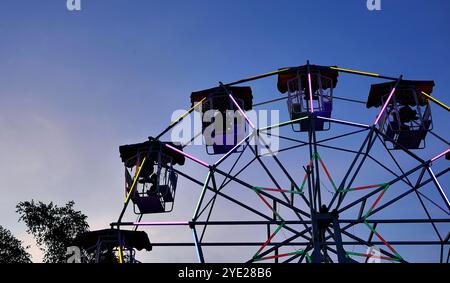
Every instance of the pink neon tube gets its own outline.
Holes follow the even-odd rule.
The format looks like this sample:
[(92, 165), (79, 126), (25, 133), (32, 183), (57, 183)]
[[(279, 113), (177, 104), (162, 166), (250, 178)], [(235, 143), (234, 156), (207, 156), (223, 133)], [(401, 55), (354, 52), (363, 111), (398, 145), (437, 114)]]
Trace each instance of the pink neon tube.
[(309, 85), (310, 99), (310, 110), (312, 114), (314, 112), (313, 105), (313, 101), (312, 86), (311, 75), (308, 71), (308, 81)]
[(387, 106), (396, 90), (396, 88), (394, 87), (391, 92), (387, 100), (383, 106), (374, 123), (374, 125), (377, 125)]
[(165, 144), (165, 146), (171, 149), (176, 152), (181, 154), (198, 163), (206, 167), (209, 167), (209, 164), (189, 154), (185, 153), (182, 151), (168, 144)]
[(255, 127), (251, 121), (245, 113), (238, 104), (231, 94), (229, 94), (229, 96), (232, 100), (233, 102), (241, 113), (245, 118), (253, 129), (255, 129)]
[(189, 222), (187, 221), (180, 221), (160, 222), (162, 221), (158, 222), (158, 221), (149, 222), (143, 221), (145, 222), (133, 222), (133, 225), (153, 226), (166, 225), (189, 225)]
[(445, 155), (449, 152), (450, 152), (450, 149), (447, 149), (447, 150), (432, 158), (431, 160), (432, 162), (440, 158)]

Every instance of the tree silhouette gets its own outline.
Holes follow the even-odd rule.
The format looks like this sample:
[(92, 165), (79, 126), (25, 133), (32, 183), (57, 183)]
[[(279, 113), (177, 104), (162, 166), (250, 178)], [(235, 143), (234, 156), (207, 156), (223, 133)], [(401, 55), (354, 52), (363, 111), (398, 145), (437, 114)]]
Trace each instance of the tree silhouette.
[(0, 263), (31, 263), (30, 255), (23, 246), (21, 241), (14, 237), (10, 231), (0, 226)]
[(33, 235), (39, 247), (44, 253), (44, 262), (51, 263), (55, 263), (66, 262), (66, 255), (67, 247), (71, 246), (71, 243), (77, 234), (88, 231), (89, 226), (86, 220), (87, 216), (76, 210), (72, 207), (76, 204), (72, 201), (68, 202), (65, 206), (59, 207), (51, 202), (47, 204), (40, 202), (35, 203), (33, 199), (31, 202), (27, 201), (21, 202), (16, 206), (17, 212), (20, 216), (19, 221), (24, 221), (27, 227), (27, 232)]

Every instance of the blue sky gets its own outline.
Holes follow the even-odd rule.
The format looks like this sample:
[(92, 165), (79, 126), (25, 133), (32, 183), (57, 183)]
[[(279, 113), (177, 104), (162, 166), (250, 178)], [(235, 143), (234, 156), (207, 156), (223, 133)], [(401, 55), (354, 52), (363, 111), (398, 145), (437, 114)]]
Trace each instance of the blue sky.
[[(118, 145), (142, 141), (148, 136), (157, 134), (167, 125), (174, 110), (189, 108), (189, 92), (214, 86), (219, 81), (227, 82), (287, 66), (303, 65), (308, 60), (315, 64), (335, 65), (395, 76), (402, 74), (409, 79), (432, 79), (436, 81), (435, 96), (447, 103), (450, 84), (449, 55), (450, 34), (449, 1), (383, 0), (381, 11), (368, 12), (365, 0), (329, 1), (324, 0), (308, 1), (178, 1), (82, 0), (82, 12), (67, 12), (65, 0), (42, 1), (2, 0), (0, 4), (0, 159), (0, 190), (4, 196), (0, 200), (0, 223), (27, 241), (22, 223), (18, 224), (14, 208), (18, 201), (32, 198), (61, 204), (73, 199), (89, 217), (92, 228), (102, 228), (117, 217), (122, 202), (123, 174), (118, 154)], [(353, 80), (343, 74), (338, 95), (362, 100), (366, 99), (370, 83), (377, 81), (367, 79)], [(370, 124), (377, 112), (342, 104), (335, 116)], [(274, 79), (267, 79), (254, 85), (255, 102), (279, 97)], [(177, 199), (180, 203), (171, 217), (185, 218), (191, 215), (197, 195), (185, 194)], [(435, 131), (449, 138), (446, 112), (434, 106)], [(445, 149), (441, 144), (430, 141), (426, 150), (420, 152), (425, 158)], [(196, 260), (190, 257), (170, 257), (154, 252), (164, 260)], [(204, 148), (193, 148), (191, 152), (204, 156)], [(447, 175), (441, 181), (445, 190), (449, 182)], [(153, 239), (165, 238), (155, 230)], [(196, 170), (199, 177), (206, 174)], [(220, 261), (221, 255), (212, 253)]]

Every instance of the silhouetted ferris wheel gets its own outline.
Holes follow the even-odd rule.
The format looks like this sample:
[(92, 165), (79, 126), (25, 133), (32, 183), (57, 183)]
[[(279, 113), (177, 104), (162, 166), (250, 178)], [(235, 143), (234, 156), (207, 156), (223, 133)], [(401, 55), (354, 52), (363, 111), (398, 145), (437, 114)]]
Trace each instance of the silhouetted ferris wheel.
[[(432, 96), (434, 82), (391, 77), (332, 66), (312, 65), (308, 62), (305, 66), (291, 67), (192, 93), (190, 109), (158, 135), (142, 143), (120, 146), (120, 154), (125, 167), (125, 202), (118, 221), (110, 225), (118, 231), (116, 251), (122, 261), (124, 250), (132, 250), (137, 246), (119, 235), (130, 227), (135, 229), (159, 226), (181, 226), (192, 231), (193, 242), (152, 242), (153, 249), (167, 249), (185, 246), (194, 246), (200, 263), (209, 260), (208, 250), (222, 248), (225, 254), (232, 247), (239, 247), (241, 254), (248, 252), (248, 256), (237, 260), (245, 262), (366, 262), (375, 260), (388, 262), (430, 261), (449, 262), (450, 203), (444, 191), (448, 185), (438, 182), (449, 171), (448, 162), (450, 155), (449, 142), (433, 131), (433, 123), (444, 123), (432, 119), (432, 104), (447, 115), (450, 108)], [(193, 113), (205, 115), (210, 109), (227, 117), (227, 111), (238, 111), (238, 117), (221, 121), (222, 125), (210, 135), (205, 134), (216, 119), (202, 123), (202, 132), (207, 149), (205, 157), (189, 154), (191, 145), (160, 140), (186, 117)], [(380, 79), (381, 83), (371, 85), (365, 107), (380, 109), (372, 124), (360, 123), (352, 111), (356, 106), (351, 98), (336, 95), (339, 73)], [(152, 221), (152, 214), (172, 212), (177, 194), (177, 202), (182, 202), (185, 190), (176, 193), (180, 177), (199, 187), (198, 203), (192, 216), (182, 221)], [(289, 119), (283, 122), (262, 127), (250, 118), (249, 111), (278, 102), (286, 99)], [(237, 86), (271, 76), (278, 76), (277, 89), (284, 97), (254, 104), (251, 86)], [(199, 179), (185, 169), (187, 161), (204, 170), (205, 179)], [(123, 216), (130, 203), (138, 217), (137, 221), (124, 221)], [(254, 240), (243, 239), (238, 227), (254, 230)], [(341, 116), (334, 117), (337, 99), (347, 105)], [(436, 139), (436, 146), (424, 151), (426, 139)], [(279, 138), (279, 147), (274, 149), (269, 145), (268, 138)], [(417, 254), (417, 250), (424, 256), (423, 261)], [(144, 214), (150, 220), (142, 221)]]

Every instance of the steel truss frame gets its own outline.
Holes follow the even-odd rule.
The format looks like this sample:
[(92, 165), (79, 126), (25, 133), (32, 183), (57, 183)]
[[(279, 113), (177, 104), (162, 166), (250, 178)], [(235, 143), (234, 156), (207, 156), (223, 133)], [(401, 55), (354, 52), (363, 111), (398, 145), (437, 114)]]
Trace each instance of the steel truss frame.
[[(450, 218), (440, 219), (433, 219), (426, 205), (425, 199), (450, 216), (450, 204), (438, 179), (449, 172), (450, 167), (436, 173), (432, 169), (433, 163), (448, 153), (449, 149), (427, 160), (422, 159), (413, 152), (397, 143), (379, 130), (378, 121), (395, 91), (395, 86), (373, 125), (367, 125), (338, 119), (321, 117), (314, 114), (312, 108), (308, 116), (263, 128), (256, 128), (242, 110), (237, 106), (253, 131), (233, 149), (212, 165), (181, 151), (186, 157), (206, 168), (208, 172), (205, 180), (199, 180), (178, 169), (174, 169), (176, 173), (202, 188), (198, 202), (191, 220), (187, 221), (153, 222), (141, 221), (142, 215), (134, 222), (121, 221), (129, 203), (128, 196), (118, 220), (110, 225), (119, 229), (123, 227), (174, 226), (187, 226), (192, 230), (193, 242), (178, 242), (174, 243), (162, 242), (152, 242), (153, 246), (168, 247), (195, 246), (199, 262), (205, 262), (203, 247), (251, 246), (260, 247), (254, 256), (245, 262), (269, 260), (288, 262), (334, 262), (329, 253), (334, 254), (338, 262), (355, 262), (354, 257), (361, 256), (367, 261), (374, 255), (349, 252), (345, 251), (345, 246), (365, 246), (382, 245), (380, 259), (396, 262), (407, 262), (392, 246), (440, 246), (439, 262), (449, 262), (450, 248), (445, 256), (445, 251), (449, 246), (450, 233), (444, 236), (438, 230), (436, 224), (443, 223), (450, 223)], [(213, 242), (203, 241), (208, 226), (241, 226), (243, 225), (260, 226), (267, 227), (267, 238), (266, 242), (250, 241), (231, 242), (227, 241)], [(386, 241), (376, 229), (378, 225), (399, 224), (422, 224), (430, 224), (438, 240), (430, 241)], [(302, 120), (309, 120), (311, 129), (306, 133), (309, 140), (305, 141), (282, 135), (275, 135), (281, 139), (290, 141), (297, 144), (273, 152), (261, 136), (265, 132), (297, 123)], [(411, 194), (415, 194), (428, 218), (420, 219), (372, 219), (373, 215), (394, 204)], [(335, 184), (319, 154), (319, 147), (354, 154), (354, 157), (343, 178), (339, 184)], [(298, 184), (275, 154), (281, 152), (297, 149), (303, 147), (308, 148), (310, 163), (304, 168), (305, 176), (301, 185)], [(218, 196), (265, 220), (245, 221), (214, 221), (210, 220)], [(363, 166), (370, 159), (393, 178), (382, 184), (370, 185), (363, 187), (351, 188)], [(229, 195), (222, 190), (233, 182), (255, 193), (270, 210), (273, 215), (268, 215)], [(253, 163), (258, 162), (277, 189), (257, 187), (242, 180), (240, 176)], [(350, 132), (318, 140), (314, 126), (317, 119), (354, 128)], [(413, 168), (403, 169), (384, 143), (387, 139), (419, 163)], [(362, 133), (366, 134), (362, 144), (358, 150), (332, 146), (326, 143), (338, 139)], [(261, 157), (269, 154), (285, 176), (292, 184), (291, 190), (282, 189), (277, 179)], [(370, 153), (376, 142), (381, 142), (400, 175)], [(321, 192), (321, 168), (323, 168), (335, 191), (329, 203), (323, 203)], [(419, 189), (430, 183), (434, 184), (447, 207), (443, 208), (423, 194)], [(381, 205), (377, 206), (384, 193), (393, 185), (401, 182), (407, 189)], [(329, 67), (345, 73), (375, 77), (396, 81), (396, 87), (403, 77), (395, 78), (335, 67)], [(219, 83), (234, 101), (233, 97), (226, 87), (288, 71), (288, 68), (231, 83), (226, 85)], [(368, 239), (363, 239), (350, 232), (351, 228), (359, 224), (364, 224), (371, 230)], [(238, 145), (243, 148), (234, 161), (229, 170), (221, 169), (221, 164), (230, 157)], [(355, 219), (340, 219), (338, 215), (360, 205), (359, 214)], [(178, 119), (171, 123), (156, 139), (160, 138), (193, 111), (200, 101)], [(367, 194), (346, 204), (347, 195), (353, 190), (370, 190)], [(280, 206), (295, 213), (297, 220), (286, 220), (278, 213)], [(273, 238), (282, 228), (294, 234), (285, 240), (274, 242)], [(251, 138), (258, 138), (270, 153), (258, 154), (258, 146), (250, 143)], [(237, 165), (246, 151), (253, 154), (251, 160), (238, 169)], [(293, 252), (280, 254), (279, 249), (285, 246), (300, 246), (304, 248)], [(366, 205), (371, 197), (377, 197), (370, 208), (365, 212)], [(431, 133), (448, 146), (449, 142), (435, 133)], [(318, 228), (324, 221), (330, 223), (324, 228)], [(217, 183), (217, 175), (224, 178), (221, 184)], [(307, 207), (307, 210), (300, 208), (296, 200)], [(210, 199), (205, 198), (207, 192), (213, 193)], [(419, 177), (412, 181), (415, 173), (419, 173)], [(301, 225), (302, 229), (296, 228), (292, 225)], [(343, 235), (352, 240), (342, 240)], [(273, 192), (280, 193), (278, 198)]]

